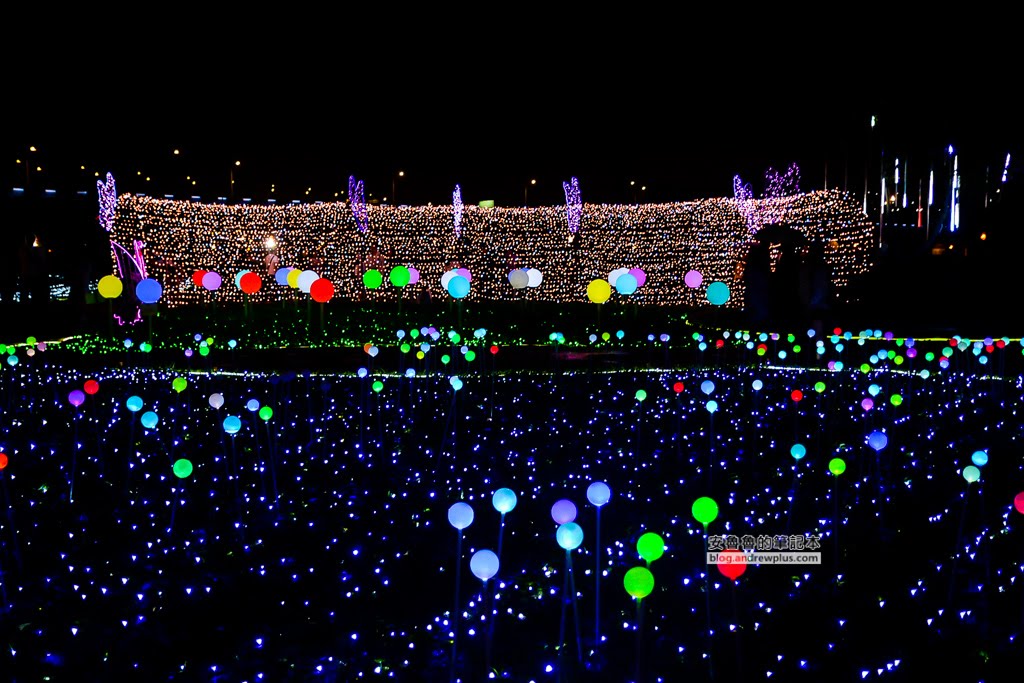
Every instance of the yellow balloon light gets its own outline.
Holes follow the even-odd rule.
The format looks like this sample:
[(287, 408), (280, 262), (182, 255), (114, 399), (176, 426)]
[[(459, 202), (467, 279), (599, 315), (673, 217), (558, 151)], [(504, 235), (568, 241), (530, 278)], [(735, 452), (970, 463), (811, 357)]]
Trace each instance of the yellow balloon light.
[(591, 302), (600, 304), (605, 302), (610, 298), (611, 292), (611, 287), (609, 283), (602, 279), (595, 279), (588, 284), (587, 291), (587, 295)]
[(295, 268), (288, 272), (287, 279), (288, 286), (294, 289), (297, 289), (299, 285), (298, 280), (302, 272), (300, 268)]
[(120, 296), (123, 290), (123, 285), (120, 279), (113, 275), (107, 275), (100, 279), (98, 285), (98, 291), (103, 298), (110, 299), (116, 298)]

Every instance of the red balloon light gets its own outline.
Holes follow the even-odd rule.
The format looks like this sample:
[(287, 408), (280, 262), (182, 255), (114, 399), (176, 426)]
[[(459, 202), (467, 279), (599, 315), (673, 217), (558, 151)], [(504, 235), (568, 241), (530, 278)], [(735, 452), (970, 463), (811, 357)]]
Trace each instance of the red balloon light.
[(335, 293), (335, 289), (332, 283), (327, 278), (319, 278), (310, 285), (310, 294), (313, 300), (319, 303), (325, 303), (331, 299)]
[(248, 272), (241, 277), (239, 281), (239, 285), (242, 291), (247, 294), (253, 294), (259, 291), (262, 286), (262, 280), (258, 274), (252, 272)]
[(1015, 508), (1020, 514), (1024, 515), (1024, 491), (1022, 491), (1016, 495), (1014, 499), (1014, 504)]
[(747, 567), (746, 559), (743, 552), (738, 550), (727, 550), (719, 553), (719, 557), (725, 556), (729, 556), (730, 560), (726, 562), (721, 562), (717, 563), (718, 571), (731, 580), (735, 581), (744, 573)]
[(203, 287), (203, 277), (209, 272), (204, 270), (198, 270), (193, 273), (192, 278), (193, 283), (198, 287)]
[(684, 388), (684, 383), (680, 381), (675, 383), (674, 382), (673, 388), (674, 392), (678, 394), (683, 392)]
[(490, 348), (490, 353), (493, 355), (497, 355), (499, 351), (499, 347), (496, 345), (492, 345)]
[(91, 395), (95, 395), (99, 390), (99, 382), (93, 379), (85, 381), (83, 388), (86, 394)]
[(797, 389), (791, 393), (791, 397), (793, 401), (798, 402), (802, 400), (803, 394), (801, 390)]
[(8, 463), (8, 457), (5, 453), (0, 453), (0, 471), (4, 470)]

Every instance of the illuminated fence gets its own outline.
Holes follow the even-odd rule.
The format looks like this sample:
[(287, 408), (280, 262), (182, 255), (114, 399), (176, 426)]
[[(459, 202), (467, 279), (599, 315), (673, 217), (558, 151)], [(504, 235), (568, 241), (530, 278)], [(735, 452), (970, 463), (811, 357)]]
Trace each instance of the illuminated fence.
[[(242, 293), (233, 283), (236, 272), (250, 270), (263, 276), (263, 287), (251, 300), (303, 299), (309, 296), (277, 284), (271, 274), (277, 266), (312, 270), (334, 282), (337, 298), (352, 300), (395, 300), (400, 292), (386, 280), (392, 266), (412, 265), (422, 273), (419, 283), (404, 287), (403, 298), (448, 298), (440, 283), (441, 274), (454, 267), (467, 267), (473, 275), (469, 299), (585, 301), (587, 284), (617, 268), (639, 267), (647, 273), (647, 282), (630, 299), (638, 303), (705, 305), (704, 288), (715, 280), (725, 281), (732, 291), (730, 307), (744, 304), (743, 263), (753, 237), (736, 199), (711, 199), (678, 203), (637, 205), (584, 205), (578, 234), (570, 241), (565, 207), (511, 208), (463, 208), (460, 238), (455, 236), (452, 207), (369, 207), (369, 229), (361, 234), (349, 207), (343, 203), (292, 204), (279, 206), (207, 204), (121, 195), (118, 200), (112, 238), (121, 244), (143, 241), (148, 275), (164, 284), (163, 304), (173, 306), (212, 300), (242, 301)], [(822, 245), (833, 281), (839, 290), (868, 268), (874, 228), (850, 196), (830, 190), (776, 199), (756, 200), (799, 232)], [(514, 290), (508, 282), (509, 271), (519, 267), (541, 269), (544, 282), (537, 288)], [(221, 290), (212, 293), (196, 286), (190, 277), (195, 270), (215, 270), (225, 279)], [(364, 288), (361, 274), (371, 267), (384, 273), (384, 285), (375, 291)], [(703, 273), (704, 286), (688, 289), (682, 280), (689, 269)], [(611, 301), (626, 299), (614, 293)]]

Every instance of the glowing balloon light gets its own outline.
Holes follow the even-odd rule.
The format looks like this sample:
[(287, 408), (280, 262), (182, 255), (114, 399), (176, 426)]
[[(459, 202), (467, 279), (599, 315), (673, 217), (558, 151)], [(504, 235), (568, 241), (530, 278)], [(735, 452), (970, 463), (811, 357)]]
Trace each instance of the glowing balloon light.
[(653, 592), (654, 586), (654, 578), (652, 573), (645, 567), (634, 567), (626, 572), (623, 581), (626, 592), (634, 598), (639, 600), (647, 597)]
[(575, 550), (582, 544), (583, 538), (583, 530), (579, 525), (573, 522), (568, 522), (560, 525), (556, 531), (556, 540), (559, 546), (567, 551)]
[(410, 283), (411, 273), (407, 267), (400, 265), (392, 268), (389, 274), (389, 280), (394, 287), (404, 287)]
[(225, 432), (230, 435), (234, 435), (240, 431), (242, 424), (240, 418), (236, 416), (228, 416), (223, 421), (222, 425)]
[(653, 532), (649, 532), (642, 535), (637, 542), (637, 550), (640, 556), (649, 564), (664, 556), (665, 544), (661, 536)]
[(1018, 513), (1024, 515), (1024, 490), (1015, 496), (1014, 501), (1014, 506)]
[(249, 272), (239, 278), (239, 288), (246, 294), (253, 294), (259, 291), (262, 287), (262, 279), (257, 273)]
[(846, 464), (844, 460), (838, 457), (831, 460), (828, 465), (830, 471), (834, 476), (838, 476), (844, 473), (846, 469)]
[(186, 379), (182, 377), (177, 377), (172, 382), (172, 387), (175, 392), (180, 393), (184, 391), (187, 387), (188, 383)]
[(224, 402), (224, 398), (222, 394), (216, 393), (211, 394), (208, 400), (211, 407), (215, 409), (218, 409), (223, 406)]
[(416, 268), (409, 266), (408, 268), (410, 275), (410, 279), (408, 284), (415, 284), (419, 281), (420, 277), (420, 273)]
[(205, 270), (197, 270), (192, 274), (191, 278), (196, 287), (203, 287), (203, 280), (204, 276), (209, 272)]
[(456, 376), (450, 378), (449, 382), (452, 387), (454, 391), (458, 391), (462, 389), (464, 385), (461, 379)]
[(237, 288), (241, 289), (241, 278), (252, 271), (246, 270), (242, 270), (237, 273), (234, 277), (234, 283)]
[(461, 299), (466, 297), (470, 290), (470, 283), (469, 279), (461, 275), (456, 275), (449, 280), (447, 291), (454, 299)]
[(294, 268), (289, 271), (286, 277), (286, 281), (288, 286), (293, 289), (299, 289), (299, 279), (303, 271), (297, 268)]
[(448, 519), (450, 524), (455, 528), (461, 531), (471, 525), (474, 519), (474, 513), (472, 507), (468, 504), (464, 502), (457, 502), (450, 507), (448, 513)]
[(155, 303), (161, 298), (163, 291), (162, 287), (158, 281), (148, 278), (140, 281), (136, 287), (136, 295), (142, 304), (151, 304)]
[(980, 476), (980, 470), (973, 465), (969, 465), (963, 469), (963, 476), (965, 480), (969, 483), (973, 483), (979, 480)]
[(188, 459), (179, 459), (174, 463), (172, 468), (174, 475), (181, 479), (189, 478), (193, 471), (193, 465)]
[(83, 386), (84, 392), (88, 395), (94, 395), (98, 393), (100, 384), (95, 379), (90, 379), (85, 382)]
[(512, 287), (517, 290), (527, 288), (529, 285), (529, 275), (527, 271), (522, 269), (518, 269), (510, 272), (508, 279)]
[(706, 297), (708, 301), (714, 305), (719, 306), (725, 304), (730, 298), (730, 292), (728, 286), (723, 282), (714, 282), (707, 287)]
[(126, 404), (127, 409), (132, 412), (137, 412), (142, 409), (143, 405), (143, 400), (138, 396), (133, 395), (127, 399)]
[(890, 401), (893, 406), (900, 406), (903, 401), (903, 397), (898, 394), (894, 394), (890, 397)]
[(601, 507), (605, 505), (610, 501), (611, 493), (610, 488), (603, 482), (594, 482), (587, 488), (587, 497), (589, 502), (597, 507)]
[(718, 411), (718, 406), (717, 401), (711, 400), (706, 403), (706, 410), (710, 413), (714, 413)]
[(640, 268), (632, 268), (627, 272), (634, 277), (637, 283), (637, 287), (642, 287), (645, 285), (647, 277), (646, 273)]
[(635, 397), (638, 402), (644, 401), (647, 397), (647, 392), (642, 389), (636, 391)]
[(493, 551), (484, 549), (476, 551), (471, 558), (470, 565), (471, 572), (479, 579), (486, 582), (498, 573), (499, 565), (499, 561), (497, 556)]
[(259, 401), (254, 398), (248, 400), (246, 404), (246, 408), (251, 412), (257, 412), (260, 407)]
[(500, 488), (492, 495), (492, 504), (496, 511), (504, 515), (505, 514), (512, 511), (516, 506), (517, 502), (517, 496), (511, 489), (505, 488)]
[(615, 282), (615, 288), (618, 293), (622, 295), (632, 295), (637, 290), (638, 284), (637, 278), (628, 272), (627, 273), (620, 275)]
[(717, 518), (719, 510), (716, 502), (709, 497), (700, 497), (693, 503), (691, 512), (694, 518), (706, 527)]
[(861, 408), (866, 412), (871, 410), (874, 406), (873, 399), (866, 397), (861, 401)]
[(703, 277), (701, 273), (694, 270), (690, 270), (685, 274), (684, 281), (685, 285), (690, 288), (696, 288), (700, 287), (703, 281)]
[(273, 416), (273, 409), (268, 406), (263, 406), (258, 413), (259, 417), (265, 421), (269, 421)]
[(588, 284), (587, 289), (587, 295), (590, 301), (598, 304), (605, 303), (611, 297), (611, 287), (607, 281), (599, 279), (595, 279)]
[(0, 471), (4, 470), (7, 467), (9, 460), (7, 455), (3, 453), (0, 453)]
[(791, 455), (794, 459), (799, 460), (803, 458), (806, 454), (806, 447), (801, 444), (797, 443), (792, 446), (790, 452)]
[(218, 273), (210, 271), (204, 274), (201, 281), (204, 288), (209, 291), (216, 291), (222, 286), (222, 278)]
[(86, 396), (84, 392), (76, 389), (70, 392), (68, 396), (68, 401), (76, 408), (80, 406), (84, 403)]
[(159, 419), (158, 415), (152, 411), (146, 411), (141, 417), (141, 423), (146, 429), (154, 429), (158, 423)]
[(705, 395), (709, 395), (714, 392), (715, 387), (714, 383), (710, 380), (704, 380), (701, 384), (701, 390)]
[(878, 431), (873, 431), (868, 438), (868, 445), (877, 452), (879, 452), (887, 446), (888, 442), (888, 437), (884, 432)]
[(543, 275), (541, 271), (535, 268), (530, 268), (526, 270), (528, 277), (528, 287), (532, 288), (536, 288), (540, 286), (543, 280)]
[[(308, 270), (300, 273), (297, 280), (298, 289), (302, 292), (308, 294), (313, 283), (320, 278), (316, 271)], [(378, 282), (378, 287), (379, 285), (380, 273), (376, 271), (370, 271), (373, 272), (377, 272)]]
[(752, 382), (752, 388), (756, 391), (760, 391), (763, 387), (763, 383), (761, 380), (757, 379)]
[(986, 465), (988, 461), (989, 457), (986, 451), (980, 450), (973, 453), (971, 457), (972, 463), (978, 467), (982, 467)]
[(792, 391), (791, 395), (791, 399), (795, 402), (799, 402), (803, 399), (803, 394), (801, 390), (797, 389)]
[(278, 285), (283, 286), (288, 286), (288, 275), (293, 269), (289, 267), (285, 267), (283, 268), (279, 268), (275, 273), (275, 280)]
[(673, 391), (678, 394), (683, 392), (685, 387), (683, 382), (677, 382), (673, 384)]
[(113, 275), (107, 275), (100, 279), (98, 283), (98, 291), (103, 298), (110, 299), (116, 298), (121, 295), (123, 289), (123, 285), (120, 279)]
[(325, 303), (331, 300), (335, 293), (335, 289), (331, 281), (325, 278), (318, 278), (310, 287), (310, 294), (312, 299), (318, 303)]
[(554, 522), (560, 525), (563, 525), (574, 521), (577, 515), (577, 509), (574, 503), (566, 499), (563, 499), (556, 502), (551, 509), (551, 515)]
[[(747, 565), (745, 554), (741, 551), (737, 550), (727, 550), (719, 553), (720, 560), (716, 565), (721, 573), (731, 580), (735, 581), (745, 572)], [(729, 558), (723, 562), (721, 559), (724, 556)]]

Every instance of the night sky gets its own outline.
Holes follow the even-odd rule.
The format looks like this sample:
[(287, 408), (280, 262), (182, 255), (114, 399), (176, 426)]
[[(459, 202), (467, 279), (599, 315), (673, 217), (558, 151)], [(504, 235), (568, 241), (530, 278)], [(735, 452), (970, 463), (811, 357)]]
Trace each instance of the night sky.
[[(73, 39), (74, 67), (24, 64), (11, 75), (8, 108), (12, 121), (4, 142), (4, 181), (12, 187), (24, 181), (24, 167), (14, 163), (34, 144), (48, 185), (90, 190), (92, 173), (112, 170), (125, 191), (213, 197), (227, 195), (231, 171), (237, 159), (236, 196), (265, 200), (273, 183), (278, 201), (332, 199), (354, 173), (376, 200), (391, 194), (392, 175), (405, 171), (396, 188), (399, 203), (448, 203), (454, 183), (461, 183), (466, 202), (494, 199), (501, 205), (520, 205), (531, 178), (530, 204), (563, 202), (561, 181), (579, 176), (585, 202), (664, 201), (731, 194), (731, 177), (738, 172), (759, 192), (765, 168), (801, 164), (804, 189), (822, 187), (827, 163), (829, 185), (862, 190), (865, 159), (877, 173), (879, 143), (895, 156), (932, 159), (951, 143), (964, 150), (963, 164), (995, 164), (1019, 143), (1007, 90), (1009, 82), (998, 59), (958, 60), (955, 70), (944, 69), (941, 56), (914, 52), (901, 61), (865, 56), (864, 36), (749, 40), (733, 35), (711, 47), (694, 45), (692, 29), (661, 41), (654, 20), (642, 22), (625, 38), (537, 21), (532, 35), (490, 32), (484, 19), (463, 18), (466, 24), (441, 37), (426, 29), (340, 31), (332, 43), (293, 32), (273, 40), (243, 29), (237, 43), (216, 34), (130, 35), (103, 61), (104, 48), (77, 35)], [(8, 50), (34, 45), (34, 38), (18, 36)], [(874, 136), (869, 125), (871, 114), (880, 117)]]

